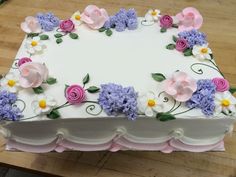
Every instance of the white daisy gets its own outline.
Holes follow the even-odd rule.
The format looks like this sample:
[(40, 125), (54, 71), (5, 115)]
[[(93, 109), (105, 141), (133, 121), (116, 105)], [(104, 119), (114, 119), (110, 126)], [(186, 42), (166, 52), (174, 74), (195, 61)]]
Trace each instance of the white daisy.
[(207, 46), (209, 45), (205, 45), (199, 46), (201, 45), (195, 45), (194, 47), (193, 45), (193, 48), (192, 52), (194, 56), (198, 59), (203, 60), (211, 60), (211, 55), (209, 54), (212, 54), (212, 50)]
[(57, 103), (53, 97), (45, 95), (46, 94), (41, 94), (37, 96), (35, 100), (33, 100), (32, 105), (32, 107), (36, 115), (44, 114), (48, 113), (55, 107)]
[(82, 23), (81, 19), (81, 15), (80, 11), (76, 11), (71, 17), (71, 19), (76, 26), (78, 26)]
[(147, 116), (149, 117), (153, 117), (155, 114), (155, 112), (162, 112), (163, 108), (163, 106), (162, 102), (158, 100), (158, 99), (153, 92), (149, 92), (145, 94), (140, 96), (138, 99), (138, 105), (139, 111), (143, 113)]
[(41, 38), (37, 36), (29, 39), (27, 39), (25, 46), (27, 50), (27, 52), (33, 55), (34, 54), (39, 54), (43, 52), (43, 51), (46, 47), (42, 42), (40, 39)]
[(233, 97), (229, 91), (224, 91), (226, 92), (217, 92), (215, 95), (215, 103), (216, 107), (215, 110), (217, 113), (221, 113), (222, 112), (226, 114), (231, 114), (236, 112), (236, 107), (235, 109), (236, 103), (236, 98), (234, 96)]
[(145, 19), (148, 21), (158, 21), (158, 20), (160, 16), (161, 11), (157, 9), (153, 10), (152, 9), (148, 10), (148, 11), (145, 16)]
[(13, 93), (16, 93), (19, 89), (20, 88), (19, 81), (18, 77), (13, 73), (9, 72), (1, 81), (0, 84), (3, 90), (6, 90)]

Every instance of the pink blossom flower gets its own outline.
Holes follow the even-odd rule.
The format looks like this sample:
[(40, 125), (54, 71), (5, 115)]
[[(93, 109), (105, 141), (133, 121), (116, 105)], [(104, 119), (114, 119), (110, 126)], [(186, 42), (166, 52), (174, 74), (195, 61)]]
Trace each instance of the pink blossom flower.
[(198, 10), (192, 7), (188, 7), (184, 9), (183, 10), (183, 11), (177, 14), (176, 17), (177, 18), (179, 22), (179, 27), (177, 28), (181, 31), (188, 31), (194, 29), (199, 29), (202, 25), (203, 21), (203, 17), (201, 15)]
[(179, 38), (178, 40), (177, 38), (176, 45), (176, 50), (181, 51), (179, 52), (183, 52), (188, 46), (187, 41), (184, 39)]
[(31, 59), (27, 57), (22, 57), (24, 58), (19, 59), (18, 64), (19, 67), (24, 64), (28, 62), (32, 62), (32, 60)]
[(100, 10), (97, 6), (93, 5), (88, 5), (85, 9), (83, 13), (81, 15), (81, 20), (87, 24), (90, 28), (94, 29), (98, 29), (102, 27), (108, 19), (109, 18), (108, 14), (106, 10), (102, 8)]
[(41, 27), (37, 19), (37, 18), (31, 16), (27, 16), (29, 17), (26, 17), (24, 22), (21, 23), (21, 28), (24, 32), (29, 33), (40, 33), (41, 31)]
[(44, 81), (48, 78), (48, 71), (47, 67), (43, 64), (35, 62), (27, 62), (19, 67), (20, 75), (19, 82), (21, 87), (26, 88), (35, 88), (40, 86), (43, 82)]
[(70, 86), (66, 89), (65, 96), (68, 102), (72, 104), (78, 104), (85, 100), (85, 92), (84, 88), (78, 85), (72, 85)]
[(64, 20), (60, 22), (60, 29), (64, 32), (72, 32), (73, 31), (75, 27), (73, 21), (69, 19), (68, 20)]
[(184, 72), (180, 72), (180, 71), (174, 73), (171, 78), (165, 80), (164, 83), (164, 89), (167, 94), (170, 95), (176, 100), (180, 102), (184, 102), (190, 99), (192, 95), (197, 89), (197, 84), (195, 80), (189, 76)]
[(173, 20), (171, 16), (167, 15), (163, 15), (162, 17), (161, 15), (160, 22), (160, 26), (163, 28), (167, 28), (165, 29), (172, 27), (173, 23)]
[(229, 90), (230, 85), (229, 84), (229, 83), (226, 79), (217, 77), (215, 78), (213, 78), (212, 81), (216, 86), (216, 91), (221, 92), (223, 92)]

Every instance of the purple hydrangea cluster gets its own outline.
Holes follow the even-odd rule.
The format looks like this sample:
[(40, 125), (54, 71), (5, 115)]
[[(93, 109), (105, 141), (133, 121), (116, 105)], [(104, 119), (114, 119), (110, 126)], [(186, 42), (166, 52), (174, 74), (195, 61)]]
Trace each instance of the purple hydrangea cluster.
[(104, 27), (107, 29), (111, 28), (115, 28), (117, 30), (115, 31), (121, 32), (125, 30), (127, 27), (129, 30), (133, 30), (137, 28), (138, 26), (138, 21), (136, 11), (133, 9), (126, 10), (124, 9), (120, 9), (118, 13), (117, 12), (114, 16), (110, 16), (109, 20), (105, 22)]
[(186, 40), (188, 44), (188, 48), (193, 48), (194, 45), (200, 45), (207, 44), (206, 37), (207, 36), (203, 33), (198, 31), (199, 30), (194, 29), (189, 31), (185, 31), (178, 33), (178, 35), (179, 37)]
[(13, 104), (16, 102), (17, 98), (17, 96), (13, 93), (8, 92), (4, 90), (5, 91), (0, 91), (0, 120), (13, 120), (11, 121), (19, 120), (22, 116), (22, 114), (19, 108), (15, 105)]
[(60, 21), (58, 17), (56, 17), (53, 13), (47, 12), (49, 13), (38, 13), (36, 16), (36, 17), (38, 20), (43, 30), (48, 31), (52, 31), (54, 28), (59, 26)]
[(201, 109), (202, 113), (207, 116), (213, 115), (215, 109), (214, 96), (215, 98), (216, 87), (212, 80), (207, 79), (197, 80), (197, 89), (192, 96), (191, 99), (186, 102), (186, 106), (190, 108), (197, 108)]
[(135, 91), (133, 87), (123, 87), (120, 85), (109, 83), (110, 84), (105, 84), (101, 85), (101, 90), (99, 96), (98, 101), (100, 105), (108, 115), (113, 115), (117, 116), (120, 113), (124, 113), (129, 119), (134, 120), (137, 118), (137, 111), (138, 113), (137, 104), (137, 98), (138, 94)]

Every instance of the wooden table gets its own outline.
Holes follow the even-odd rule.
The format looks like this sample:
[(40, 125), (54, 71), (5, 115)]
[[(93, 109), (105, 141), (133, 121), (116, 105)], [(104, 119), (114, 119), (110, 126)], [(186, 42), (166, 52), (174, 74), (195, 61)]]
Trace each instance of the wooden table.
[[(77, 177), (97, 176), (102, 177), (201, 177), (236, 177), (236, 134), (234, 131), (232, 136), (225, 139), (226, 148), (226, 152), (217, 152), (195, 153), (180, 152), (169, 154), (165, 154), (158, 152), (133, 152), (129, 151), (113, 153), (109, 152), (74, 152), (38, 154), (15, 152), (6, 152), (4, 151), (0, 153), (0, 163), (8, 164), (28, 169), (40, 171), (62, 176)], [(194, 6), (200, 10), (204, 18), (204, 24), (201, 30), (208, 34), (208, 40), (213, 51), (218, 64), (228, 80), (230, 81), (231, 85), (236, 86), (236, 1), (234, 0), (172, 0), (141, 0), (137, 1), (133, 0), (121, 0), (117, 1), (111, 0), (94, 0), (89, 2), (107, 9), (110, 14), (114, 13), (122, 7), (131, 8), (135, 8), (142, 17), (149, 8), (160, 8), (164, 14), (175, 14), (185, 7), (190, 6)], [(62, 19), (70, 17), (73, 12), (79, 9), (82, 11), (87, 4), (88, 6), (88, 1), (84, 0), (10, 0), (0, 7), (0, 73), (6, 73), (10, 67), (23, 38), (24, 34), (19, 27), (25, 16), (36, 14), (38, 12), (52, 11)]]

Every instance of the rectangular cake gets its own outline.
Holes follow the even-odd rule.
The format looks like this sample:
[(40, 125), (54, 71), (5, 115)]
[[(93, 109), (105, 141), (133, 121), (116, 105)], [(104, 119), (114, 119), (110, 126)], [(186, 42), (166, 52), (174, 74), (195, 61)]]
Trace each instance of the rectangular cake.
[(225, 134), (232, 131), (235, 120), (236, 100), (232, 94), (235, 89), (231, 88), (228, 82), (216, 64), (205, 34), (199, 30), (204, 20), (197, 9), (190, 7), (184, 9), (176, 15), (164, 15), (158, 9), (148, 10), (144, 17), (138, 17), (134, 9), (121, 9), (110, 17), (105, 9), (92, 5), (88, 5), (81, 14), (78, 10), (67, 20), (61, 20), (52, 13), (39, 13), (34, 16), (28, 16), (21, 24), (21, 29), (27, 34), (21, 46), (17, 53), (10, 71), (2, 76), (0, 91), (0, 131), (6, 140), (6, 150), (13, 150), (42, 153), (52, 151), (62, 152), (66, 150), (87, 151), (94, 151), (107, 150), (111, 151), (126, 150), (148, 150), (161, 151), (167, 153), (174, 151), (187, 151), (196, 152), (225, 150), (223, 141)]

